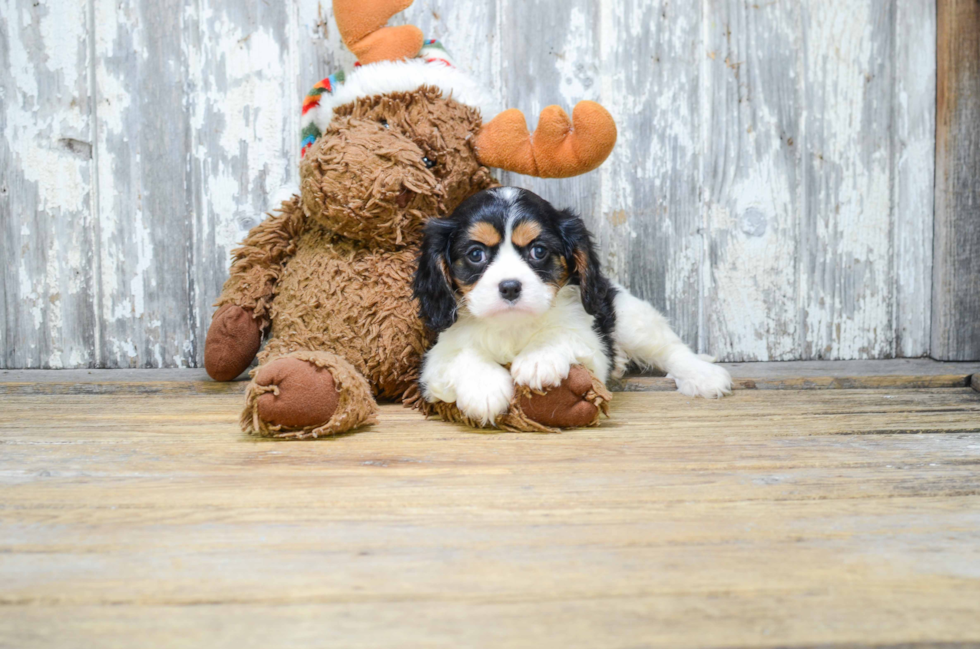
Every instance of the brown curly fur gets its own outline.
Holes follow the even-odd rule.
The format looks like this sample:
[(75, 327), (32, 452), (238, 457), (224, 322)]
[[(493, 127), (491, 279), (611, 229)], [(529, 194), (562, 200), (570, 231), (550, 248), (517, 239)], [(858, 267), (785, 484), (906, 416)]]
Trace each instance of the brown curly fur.
[[(370, 391), (361, 400), (343, 400), (332, 420), (344, 421), (294, 432), (260, 421), (253, 403), (267, 389), (252, 383), (242, 421), (243, 429), (262, 435), (305, 437), (344, 431), (368, 421), (375, 408), (373, 398), (402, 399), (412, 395), (428, 338), (410, 291), (423, 224), (430, 216), (445, 217), (466, 197), (497, 184), (487, 169), (479, 164), (470, 142), (482, 123), (478, 111), (443, 97), (438, 89), (423, 88), (411, 93), (400, 93), (365, 99), (340, 108), (330, 127), (307, 154), (301, 166), (302, 195), (283, 203), (280, 211), (252, 230), (234, 256), (231, 274), (215, 306), (234, 304), (250, 309), (269, 339), (258, 360), (263, 364), (287, 355), (326, 352), (333, 363), (339, 360), (363, 378)], [(425, 168), (424, 156), (437, 163), (432, 169)]]
[[(333, 120), (321, 138), (307, 154), (301, 165), (301, 187), (304, 209), (328, 230), (354, 241), (371, 244), (372, 248), (396, 249), (419, 241), (424, 222), (432, 216), (446, 217), (468, 196), (496, 184), (488, 170), (479, 163), (470, 140), (483, 122), (477, 110), (443, 98), (440, 90), (425, 88), (411, 93), (394, 93), (356, 102), (337, 109)], [(406, 190), (411, 193), (404, 208), (398, 204), (399, 197)], [(432, 169), (427, 169), (423, 157), (437, 163)]]
[[(450, 404), (424, 404), (418, 397), (417, 380), (422, 358), (430, 339), (418, 316), (418, 307), (411, 290), (423, 225), (428, 218), (448, 216), (466, 197), (498, 184), (478, 160), (472, 142), (482, 123), (479, 111), (446, 98), (434, 87), (358, 100), (336, 110), (332, 124), (307, 153), (301, 165), (301, 195), (283, 203), (279, 212), (254, 228), (234, 255), (231, 274), (215, 306), (238, 305), (250, 311), (269, 340), (258, 358), (263, 365), (284, 357), (298, 358), (331, 370), (342, 398), (329, 422), (294, 430), (261, 420), (255, 403), (261, 395), (279, 388), (251, 383), (241, 421), (244, 431), (259, 435), (298, 439), (341, 433), (374, 420), (377, 398), (397, 400), (448, 420), (474, 425)], [(519, 404), (527, 391), (519, 389), (509, 414), (499, 421), (502, 430), (556, 432), (526, 417)], [(586, 398), (597, 406), (596, 421), (608, 408), (608, 392), (598, 383)], [(436, 162), (430, 170), (422, 158)]]

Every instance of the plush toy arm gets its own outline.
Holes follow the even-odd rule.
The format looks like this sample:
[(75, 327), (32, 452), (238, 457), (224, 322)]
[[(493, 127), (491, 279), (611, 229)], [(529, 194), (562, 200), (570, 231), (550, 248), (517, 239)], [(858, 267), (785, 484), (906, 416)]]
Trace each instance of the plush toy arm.
[(262, 333), (270, 326), (269, 310), (282, 269), (295, 252), (295, 242), (305, 227), (305, 217), (297, 196), (283, 203), (279, 212), (251, 230), (241, 247), (235, 250), (230, 275), (215, 306), (219, 307), (213, 318), (206, 338), (204, 359), (206, 371), (214, 379), (220, 381), (232, 381), (248, 368), (261, 347)]
[(282, 203), (279, 211), (251, 230), (239, 249), (233, 250), (233, 260), (229, 277), (215, 306), (235, 305), (250, 311), (264, 331), (269, 325), (269, 311), (279, 277), (285, 265), (295, 252), (297, 239), (306, 227), (306, 219), (298, 195)]

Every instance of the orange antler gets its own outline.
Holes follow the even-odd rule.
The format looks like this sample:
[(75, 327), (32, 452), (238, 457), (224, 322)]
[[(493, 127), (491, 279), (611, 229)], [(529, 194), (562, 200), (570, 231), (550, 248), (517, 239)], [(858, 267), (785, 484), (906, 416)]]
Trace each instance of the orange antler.
[(410, 25), (395, 27), (386, 27), (389, 19), (412, 5), (414, 0), (333, 0), (334, 14), (342, 38), (346, 46), (357, 56), (360, 63), (364, 65), (380, 61), (399, 60), (416, 56), (421, 49), (424, 42), (423, 34), (418, 28)]
[(485, 125), (478, 135), (475, 144), (480, 161), (488, 166), (542, 178), (563, 178), (584, 174), (600, 166), (612, 152), (617, 138), (617, 128), (611, 115), (598, 103), (583, 100), (574, 108), (572, 120), (559, 106), (549, 106), (542, 111), (537, 129), (533, 135), (529, 133), (523, 113), (516, 109), (507, 110)]

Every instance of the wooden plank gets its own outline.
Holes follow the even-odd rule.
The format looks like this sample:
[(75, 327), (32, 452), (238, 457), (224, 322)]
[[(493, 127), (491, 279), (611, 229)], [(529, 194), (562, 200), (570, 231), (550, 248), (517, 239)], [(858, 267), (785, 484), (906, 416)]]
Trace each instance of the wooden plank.
[(936, 189), (935, 256), (933, 285), (932, 356), (948, 360), (975, 360), (980, 359), (980, 261), (980, 166), (980, 4), (970, 0), (939, 0), (938, 8)]
[[(702, 273), (708, 277), (705, 304), (710, 350), (723, 350), (724, 360), (921, 356), (928, 352), (931, 288), (923, 279), (931, 269), (933, 145), (935, 124), (933, 44), (935, 40), (934, 1), (841, 3), (751, 4), (717, 1), (706, 5), (705, 149), (704, 176), (709, 248)], [(805, 113), (812, 124), (803, 124), (806, 94), (824, 108)], [(868, 219), (878, 219), (879, 226), (864, 230)], [(801, 244), (810, 259), (799, 265)], [(808, 170), (807, 185), (802, 184), (804, 167)], [(836, 49), (843, 39), (850, 49)]]
[[(283, 94), (284, 79), (295, 85), (296, 65), (286, 43), (286, 7), (235, 1), (191, 6), (177, 0), (167, 3), (127, 0), (121, 9), (116, 2), (96, 0), (98, 83), (100, 95), (100, 151), (104, 159), (100, 169), (103, 202), (104, 362), (105, 367), (198, 366), (202, 358), (204, 336), (216, 297), (227, 274), (229, 252), (262, 217), (272, 195), (291, 180), (296, 162), (290, 155), (296, 147), (298, 92)], [(154, 29), (132, 30), (133, 23), (155, 25)]]
[[(500, 67), (492, 73), (499, 90), (501, 108), (518, 108), (525, 113), (530, 129), (535, 129), (541, 109), (557, 103), (570, 113), (579, 101), (590, 100), (603, 102), (599, 44), (600, 4), (590, 0), (572, 0), (560, 3), (526, 2), (519, 0), (498, 0), (494, 57)], [(599, 171), (569, 179), (538, 179), (511, 173), (498, 174), (502, 183), (527, 188), (559, 206), (576, 210), (594, 230), (600, 223), (602, 180)], [(467, 33), (473, 28), (461, 27)]]
[[(876, 361), (814, 361), (771, 363), (745, 363), (723, 364), (735, 378), (736, 389), (771, 389), (790, 390), (813, 389), (886, 389), (961, 388), (969, 384), (971, 376), (980, 375), (980, 363), (945, 363), (924, 359), (903, 359)], [(162, 370), (0, 370), (0, 394), (16, 395), (45, 394), (79, 395), (86, 394), (206, 394), (241, 393), (247, 385), (248, 372), (244, 373), (236, 383), (218, 384), (210, 380), (202, 369), (166, 369)], [(660, 376), (631, 376), (610, 386), (616, 391), (675, 391), (674, 381)]]
[(889, 0), (835, 0), (809, 3), (802, 16), (805, 41), (804, 76), (806, 114), (804, 152), (805, 159), (804, 214), (801, 246), (802, 292), (800, 308), (804, 316), (803, 357), (816, 359), (883, 358), (894, 355), (894, 312), (895, 296), (891, 253), (893, 224), (891, 136), (893, 122), (892, 87), (895, 71), (893, 51), (896, 3)]
[(894, 286), (894, 356), (914, 358), (929, 355), (931, 336), (933, 235), (935, 203), (936, 77), (935, 45), (936, 41), (936, 0), (907, 0), (895, 3), (895, 81), (892, 90), (893, 116), (892, 158), (894, 227), (892, 248), (894, 259), (891, 281)]
[(0, 89), (0, 260), (0, 367), (62, 368), (91, 366), (96, 363), (96, 273), (93, 264), (97, 226), (94, 210), (93, 108), (88, 65), (90, 46), (88, 4), (74, 0), (57, 0), (41, 3), (24, 0), (9, 0), (0, 5)]
[[(733, 386), (734, 390), (847, 390), (860, 389), (883, 390), (903, 390), (949, 388), (960, 388), (969, 385), (970, 377), (958, 374), (932, 376), (906, 375), (855, 377), (845, 376), (782, 377), (762, 378), (733, 378)], [(637, 376), (625, 378), (613, 385), (613, 392), (669, 392), (677, 390), (674, 380), (663, 377)]]
[[(45, 607), (13, 606), (0, 616), (0, 630), (9, 630), (16, 647), (64, 647), (80, 637), (97, 639), (98, 646), (113, 649), (157, 646), (256, 649), (272, 646), (315, 646), (328, 640), (340, 644), (354, 636), (365, 649), (413, 646), (413, 638), (424, 638), (427, 647), (489, 647), (508, 649), (528, 647), (590, 649), (592, 641), (613, 649), (628, 648), (631, 640), (639, 640), (641, 647), (698, 647), (678, 624), (679, 617), (696, 629), (706, 627), (689, 609), (699, 606), (712, 616), (712, 639), (727, 647), (761, 647), (737, 616), (749, 616), (758, 630), (755, 637), (769, 630), (772, 618), (746, 612), (739, 590), (717, 596), (707, 607), (701, 599), (678, 596), (635, 596), (589, 599), (578, 597), (541, 602), (531, 612), (523, 602), (440, 601), (438, 613), (426, 614), (437, 605), (424, 606), (403, 601), (388, 601), (383, 608), (357, 602), (279, 606), (273, 604), (220, 606), (220, 621), (214, 607), (115, 606), (111, 607), (57, 607), (58, 616), (48, 617), (53, 609)], [(840, 620), (842, 626), (853, 630), (848, 637), (873, 637), (883, 639), (873, 643), (848, 640), (842, 644), (850, 649), (974, 649), (972, 626), (947, 634), (955, 640), (938, 642), (904, 642), (903, 637), (932, 637), (914, 630), (899, 615), (863, 617), (859, 607), (868, 591), (855, 595), (827, 584), (824, 592), (777, 601), (785, 593), (773, 592), (766, 603), (782, 608), (780, 637), (815, 637), (826, 639), (849, 635), (831, 630), (809, 632), (825, 618)], [(954, 628), (972, 611), (961, 599), (951, 611), (919, 595), (914, 610), (934, 628)], [(881, 593), (881, 604), (900, 599), (894, 594)], [(891, 628), (876, 630), (878, 623)]]
[(0, 383), (103, 383), (114, 382), (118, 383), (131, 382), (205, 382), (211, 380), (203, 369), (122, 369), (120, 370), (62, 370), (56, 371), (34, 370), (0, 370)]
[(701, 161), (699, 92), (701, 55), (700, 3), (689, 0), (632, 0), (600, 3), (601, 100), (618, 121), (620, 138), (612, 157), (602, 169), (601, 219), (590, 222), (601, 248), (606, 270), (639, 296), (650, 301), (667, 316), (684, 341), (697, 348), (701, 343), (701, 280), (699, 272), (703, 246), (699, 191)]
[(705, 56), (703, 88), (703, 173), (707, 252), (702, 273), (706, 278), (705, 309), (707, 350), (730, 361), (799, 359), (802, 335), (798, 299), (800, 292), (800, 245), (804, 136), (802, 120), (804, 84), (800, 3), (749, 4), (738, 0), (713, 0), (705, 4)]
[(45, 382), (46, 383), (12, 382), (0, 383), (0, 395), (32, 395), (36, 394), (57, 395), (186, 395), (209, 394), (245, 394), (248, 385), (247, 381), (226, 382), (222, 383), (210, 381), (115, 381), (110, 380), (75, 383)]
[(972, 375), (972, 381), (971, 381), (973, 389), (980, 393), (980, 373)]
[[(0, 395), (29, 395), (33, 394), (64, 395), (131, 394), (135, 395), (180, 394), (202, 394), (245, 393), (248, 383), (245, 379), (230, 383), (218, 383), (207, 380), (130, 381), (106, 379), (81, 382), (67, 382), (50, 381), (42, 382), (8, 381), (0, 382)], [(732, 383), (735, 390), (839, 390), (861, 389), (902, 390), (948, 388), (960, 388), (970, 385), (971, 377), (959, 374), (944, 375), (834, 376), (741, 378), (736, 375)], [(677, 387), (673, 379), (657, 376), (629, 376), (609, 384), (612, 392), (675, 392)]]
[[(980, 363), (943, 363), (926, 359), (898, 359), (894, 360), (849, 361), (811, 361), (772, 363), (744, 363), (722, 364), (733, 375), (735, 390), (804, 390), (881, 389), (886, 390), (936, 388), (960, 388), (970, 384), (971, 376), (980, 373)], [(672, 391), (676, 388), (673, 380), (655, 376), (629, 376), (614, 386), (616, 391)]]
[(294, 41), (297, 16), (293, 3), (257, 2), (250, 0), (209, 0), (201, 4), (190, 43), (196, 45), (190, 67), (193, 93), (189, 100), (195, 151), (192, 166), (198, 223), (195, 228), (194, 258), (207, 261), (195, 266), (193, 308), (194, 348), (186, 352), (188, 365), (202, 367), (205, 336), (216, 299), (227, 276), (231, 250), (237, 247), (249, 229), (261, 221), (283, 187), (298, 184), (300, 100), (320, 78), (299, 80), (302, 44)]
[(599, 428), (553, 436), (487, 435), (421, 418), (397, 406), (383, 407), (379, 425), (362, 433), (310, 443), (286, 443), (249, 439), (236, 430), (237, 395), (170, 396), (3, 397), (0, 413), (0, 486), (0, 639), (21, 649), (71, 645), (255, 647), (277, 645), (484, 647), (905, 646), (980, 642), (980, 554), (978, 547), (980, 400), (967, 388), (958, 390), (741, 393), (724, 402), (691, 400), (672, 394), (619, 394), (610, 420)]
[[(99, 170), (100, 256), (102, 354), (98, 366), (113, 368), (186, 365), (186, 353), (194, 344), (191, 298), (194, 290), (193, 247), (195, 216), (188, 163), (193, 153), (185, 92), (189, 77), (187, 41), (184, 32), (184, 3), (180, 0), (149, 1), (141, 0), (95, 0), (94, 9)], [(134, 29), (136, 24), (153, 28)]]
[(825, 376), (860, 377), (883, 376), (929, 376), (954, 375), (965, 377), (980, 371), (980, 363), (970, 363), (942, 362), (921, 358), (917, 359), (900, 359), (853, 361), (805, 361), (770, 363), (739, 363), (723, 364), (732, 374), (742, 378), (816, 377)]

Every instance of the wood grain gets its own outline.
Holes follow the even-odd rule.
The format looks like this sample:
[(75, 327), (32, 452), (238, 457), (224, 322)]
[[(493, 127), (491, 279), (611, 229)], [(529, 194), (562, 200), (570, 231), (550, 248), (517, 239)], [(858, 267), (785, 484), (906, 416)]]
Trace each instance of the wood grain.
[(895, 4), (895, 79), (891, 94), (894, 134), (891, 146), (893, 189), (892, 207), (894, 216), (892, 240), (893, 268), (890, 279), (894, 287), (894, 355), (901, 357), (918, 357), (928, 355), (931, 344), (932, 311), (933, 217), (935, 201), (936, 77), (936, 0), (904, 0)]
[(980, 311), (980, 164), (980, 4), (970, 0), (939, 0), (937, 61), (938, 65), (938, 104), (935, 224), (935, 259), (933, 279), (932, 357), (950, 360), (971, 360), (980, 358), (980, 327), (977, 322)]
[(191, 49), (183, 1), (99, 0), (94, 4), (97, 67), (95, 72), (99, 161), (100, 272), (102, 337), (99, 367), (136, 367), (181, 362), (187, 355), (193, 356), (197, 330), (193, 316), (194, 276), (194, 185), (187, 165), (194, 152), (186, 91), (189, 85)]
[[(904, 359), (871, 361), (805, 361), (799, 362), (722, 364), (733, 375), (736, 390), (886, 389), (961, 388), (970, 384), (971, 376), (980, 375), (980, 363), (942, 363), (925, 359)], [(248, 372), (243, 373), (237, 382), (217, 383), (209, 378), (203, 370), (165, 369), (161, 370), (0, 370), (0, 394), (14, 395), (167, 394), (241, 394), (247, 386)], [(676, 391), (675, 381), (661, 376), (631, 376), (611, 382), (609, 387), (615, 392)]]
[[(734, 390), (850, 390), (854, 389), (871, 390), (879, 389), (890, 390), (911, 390), (929, 388), (961, 388), (970, 384), (971, 377), (958, 374), (928, 376), (906, 375), (857, 377), (841, 376), (787, 377), (759, 378), (733, 378), (733, 386)], [(641, 377), (627, 377), (613, 385), (613, 392), (676, 391), (675, 380), (662, 377)], [(65, 393), (83, 393), (84, 387), (64, 386)], [(0, 391), (5, 390), (15, 393), (12, 385), (8, 387), (0, 386)]]
[[(952, 324), (951, 301), (940, 296), (937, 332), (932, 332), (932, 257), (936, 44), (935, 0), (746, 3), (734, 0), (582, 0), (550, 2), (420, 0), (394, 22), (411, 22), (449, 46), (460, 66), (485, 84), (500, 106), (524, 109), (533, 128), (540, 108), (556, 103), (569, 109), (582, 98), (602, 101), (620, 123), (620, 144), (605, 167), (582, 178), (552, 182), (503, 175), (581, 213), (595, 232), (607, 272), (664, 311), (687, 342), (729, 361), (922, 356), (930, 351), (930, 335), (962, 358), (978, 358), (949, 335), (972, 337), (978, 328)], [(351, 69), (354, 58), (342, 48), (329, 1), (290, 2), (139, 0), (35, 3), (7, 0), (0, 7), (4, 70), (0, 138), (0, 254), (13, 262), (0, 268), (0, 367), (199, 367), (212, 304), (227, 273), (229, 252), (270, 205), (279, 188), (296, 182), (300, 101), (313, 83), (340, 68)], [(977, 256), (948, 248), (971, 239), (939, 226), (935, 249), (953, 261), (937, 268), (939, 290), (963, 295), (958, 312), (978, 312), (968, 286)], [(953, 166), (964, 174), (945, 191), (969, 207), (969, 165)], [(971, 155), (970, 140), (960, 137), (948, 156)], [(71, 23), (66, 31), (54, 30), (61, 18)], [(970, 2), (945, 3), (972, 12)]]
[(704, 304), (708, 351), (724, 354), (725, 360), (793, 360), (801, 357), (802, 325), (799, 305), (801, 269), (798, 264), (801, 253), (803, 152), (805, 148), (804, 110), (803, 41), (800, 3), (750, 4), (735, 0), (714, 0), (706, 4), (704, 124), (704, 207), (708, 253), (704, 273), (709, 275)]
[(235, 424), (240, 395), (156, 396), (0, 396), (0, 645), (22, 649), (71, 645), (256, 647), (285, 645), (475, 647), (877, 646), (980, 642), (980, 558), (976, 509), (980, 502), (980, 400), (966, 387), (939, 391), (744, 392), (720, 403), (655, 393), (616, 395), (612, 418), (597, 429), (550, 436), (482, 434), (421, 418), (396, 406), (383, 407), (379, 425), (357, 434), (310, 443), (280, 443), (244, 437)]
[(602, 219), (591, 222), (608, 271), (636, 294), (665, 313), (680, 336), (692, 347), (703, 347), (701, 265), (703, 246), (699, 168), (703, 154), (699, 142), (702, 117), (700, 111), (701, 19), (698, 1), (632, 0), (613, 2), (606, 0), (601, 3), (602, 100), (618, 121), (620, 138), (611, 159), (602, 167)]
[[(517, 108), (524, 112), (531, 130), (536, 127), (541, 109), (556, 103), (570, 114), (576, 104), (583, 100), (601, 101), (601, 78), (599, 52), (599, 4), (591, 0), (575, 0), (559, 3), (524, 2), (519, 0), (499, 0), (497, 10), (499, 24), (494, 46), (494, 54), (501, 68), (490, 72), (498, 79), (500, 108)], [(511, 173), (499, 173), (502, 183), (525, 187), (558, 204), (575, 207), (593, 224), (600, 209), (600, 172), (595, 172), (574, 178), (557, 180), (532, 178)], [(535, 34), (529, 38), (528, 29)]]
[[(900, 359), (895, 360), (847, 361), (813, 361), (770, 363), (736, 363), (722, 364), (732, 374), (735, 390), (817, 390), (872, 389), (897, 390), (931, 388), (961, 388), (970, 384), (971, 378), (980, 373), (980, 363), (942, 363), (926, 359)], [(674, 380), (656, 376), (629, 376), (614, 384), (614, 391), (672, 391), (676, 388)], [(42, 372), (32, 372), (33, 376), (46, 374)]]
[(98, 364), (98, 290), (95, 198), (95, 155), (90, 59), (92, 40), (87, 3), (76, 0), (57, 0), (41, 3), (28, 0), (6, 0), (0, 7), (0, 114), (0, 332), (0, 367), (86, 367)]
[(890, 90), (895, 72), (892, 54), (895, 3), (888, 0), (835, 1), (811, 3), (803, 17), (808, 43), (804, 59), (804, 100), (807, 107), (804, 188), (804, 225), (801, 245), (803, 337), (805, 357), (832, 359), (863, 357), (878, 358), (894, 354), (893, 330), (894, 304), (891, 282), (891, 165), (889, 141), (893, 116)]

